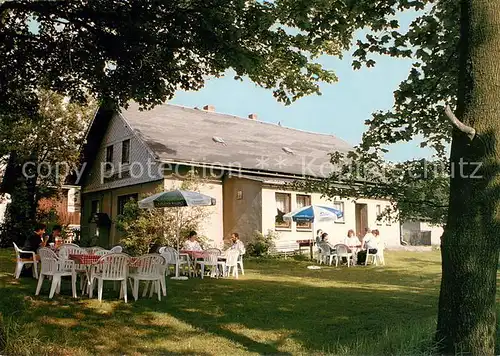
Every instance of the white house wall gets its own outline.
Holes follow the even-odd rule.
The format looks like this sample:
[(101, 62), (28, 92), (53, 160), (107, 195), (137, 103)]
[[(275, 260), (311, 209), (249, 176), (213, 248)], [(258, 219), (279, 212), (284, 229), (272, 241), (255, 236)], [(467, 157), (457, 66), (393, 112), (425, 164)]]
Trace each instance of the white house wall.
[[(223, 239), (223, 189), (222, 182), (216, 181), (212, 181), (205, 183), (199, 188), (200, 192), (216, 199), (216, 206), (205, 207), (210, 212), (210, 216), (202, 223), (197, 233), (201, 236), (205, 236), (208, 238), (208, 242), (211, 247), (222, 248), (224, 244)], [(178, 188), (182, 183), (179, 179), (170, 178), (165, 178), (164, 183), (165, 190), (170, 190)]]
[[(149, 151), (145, 144), (136, 136), (123, 118), (119, 115), (115, 114), (110, 122), (100, 146), (97, 156), (94, 161), (92, 167), (86, 167), (88, 174), (86, 183), (82, 188), (83, 193), (122, 187), (130, 185), (141, 184), (158, 180), (163, 179), (163, 172), (161, 172), (160, 167), (155, 161), (153, 154)], [(103, 176), (101, 170), (101, 165), (105, 163), (106, 159), (106, 147), (113, 144), (113, 164), (116, 168), (121, 166), (121, 159), (122, 141), (130, 139), (129, 157), (130, 165), (123, 165), (123, 171), (131, 169), (131, 177), (118, 179), (110, 182), (104, 182)], [(151, 174), (148, 173), (148, 162), (154, 163), (149, 170)], [(142, 175), (140, 166), (142, 168)]]
[[(296, 195), (301, 194), (310, 195), (312, 204), (332, 205), (333, 202), (321, 197), (321, 194), (308, 194), (299, 192), (287, 191), (271, 188), (263, 188), (262, 193), (262, 229), (265, 234), (269, 230), (278, 232), (280, 244), (292, 244), (298, 240), (310, 239), (314, 235), (312, 231), (297, 231), (295, 222), (292, 223), (291, 229), (275, 229), (276, 206), (275, 193), (279, 192), (291, 194), (291, 211), (297, 209), (296, 200)], [(379, 229), (381, 237), (387, 247), (393, 247), (400, 246), (400, 222), (395, 222), (388, 224), (385, 222), (377, 223), (376, 205), (381, 205), (382, 208), (389, 204), (386, 200), (358, 199), (356, 202), (360, 204), (367, 204), (368, 212), (368, 224), (371, 229)], [(338, 222), (318, 223), (314, 228), (321, 229), (329, 234), (329, 242), (334, 243), (342, 243), (349, 229), (355, 230), (356, 225), (355, 204), (351, 199), (338, 199), (335, 201), (340, 201), (344, 202), (344, 214), (345, 218), (343, 223)]]
[(442, 235), (444, 230), (442, 226), (435, 225), (431, 225), (425, 222), (421, 222), (420, 225), (420, 231), (430, 231), (431, 233), (431, 245), (436, 245), (440, 246), (441, 244), (441, 237)]

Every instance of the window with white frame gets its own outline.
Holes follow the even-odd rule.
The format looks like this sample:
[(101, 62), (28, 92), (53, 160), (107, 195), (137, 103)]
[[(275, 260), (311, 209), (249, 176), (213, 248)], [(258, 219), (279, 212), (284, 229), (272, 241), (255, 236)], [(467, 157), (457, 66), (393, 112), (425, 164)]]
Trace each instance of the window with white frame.
[(275, 217), (275, 228), (288, 229), (291, 227), (290, 221), (284, 221), (283, 216), (291, 211), (291, 194), (287, 193), (275, 193), (276, 205), (277, 210), (277, 214)]
[[(297, 208), (298, 209), (311, 205), (311, 196), (309, 195), (305, 195), (297, 194), (296, 198), (296, 202)], [(297, 222), (295, 227), (299, 230), (310, 230), (311, 228), (311, 222)]]
[[(391, 224), (390, 216), (389, 215), (389, 219), (386, 220), (386, 226), (391, 226), (392, 222)], [(386, 210), (389, 211), (390, 211), (390, 205), (386, 205)]]
[(382, 225), (382, 220), (380, 220), (380, 218), (382, 214), (382, 209), (380, 204), (377, 204), (376, 207), (376, 223), (378, 226)]
[(338, 218), (335, 221), (335, 223), (345, 223), (345, 211), (344, 202), (340, 201), (334, 201), (333, 203), (333, 207), (337, 210), (341, 211), (342, 213), (342, 217)]

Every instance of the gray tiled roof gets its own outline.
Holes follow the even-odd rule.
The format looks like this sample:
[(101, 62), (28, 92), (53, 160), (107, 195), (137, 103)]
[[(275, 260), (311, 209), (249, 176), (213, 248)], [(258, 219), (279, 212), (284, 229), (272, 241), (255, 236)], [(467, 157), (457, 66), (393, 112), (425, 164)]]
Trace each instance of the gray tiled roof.
[[(353, 148), (348, 143), (331, 135), (307, 132), (260, 121), (196, 109), (164, 104), (149, 111), (139, 111), (138, 104), (132, 103), (127, 109), (123, 109), (121, 114), (129, 125), (156, 155), (159, 160), (164, 161), (186, 162), (238, 167), (246, 170), (261, 171), (299, 175), (323, 176), (331, 170), (328, 154), (335, 151), (346, 152)], [(219, 137), (225, 143), (219, 143)]]

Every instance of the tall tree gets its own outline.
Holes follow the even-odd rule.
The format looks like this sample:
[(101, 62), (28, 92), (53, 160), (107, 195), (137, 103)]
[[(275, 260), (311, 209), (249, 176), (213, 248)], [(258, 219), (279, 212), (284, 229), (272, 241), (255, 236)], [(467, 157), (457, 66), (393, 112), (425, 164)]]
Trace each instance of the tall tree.
[[(495, 304), (498, 257), (498, 206), (500, 199), (498, 170), (500, 151), (498, 140), (500, 125), (497, 117), (500, 107), (498, 86), (500, 82), (500, 62), (498, 56), (500, 45), (500, 1), (474, 0), (406, 1), (386, 1), (391, 7), (381, 15), (381, 21), (370, 27), (366, 39), (358, 41), (353, 66), (358, 67), (375, 65), (370, 53), (413, 58), (414, 62), (410, 73), (395, 92), (395, 106), (387, 112), (376, 112), (367, 123), (369, 128), (356, 152), (349, 155), (348, 161), (356, 161), (358, 167), (369, 164), (384, 168), (382, 177), (355, 173), (347, 178), (350, 194), (392, 198), (396, 204), (416, 199), (420, 205), (429, 201), (443, 211), (446, 224), (442, 240), (442, 277), (436, 338), (441, 351), (447, 354), (462, 352), (477, 354), (495, 354), (496, 313)], [(408, 179), (415, 168), (415, 162), (405, 162), (396, 168), (381, 161), (389, 143), (412, 140), (417, 134), (425, 137), (422, 146), (432, 146), (441, 160), (445, 155), (445, 146), (451, 141), (449, 203), (443, 204), (447, 196), (442, 194), (447, 185), (440, 175), (425, 179)], [(346, 173), (350, 164), (344, 164), (328, 180), (312, 184), (329, 196), (339, 193), (338, 184), (339, 172)], [(416, 18), (406, 31), (401, 30), (393, 16), (397, 9), (405, 11), (410, 8), (417, 9)], [(428, 194), (421, 194), (415, 186), (439, 187), (440, 197), (435, 198)], [(403, 188), (401, 182), (411, 182), (410, 189), (395, 190), (391, 184), (394, 179), (398, 188)], [(332, 155), (332, 163), (339, 163), (339, 155)], [(369, 183), (374, 181), (381, 184), (375, 187)], [(455, 108), (455, 115), (450, 108)]]
[(446, 229), (442, 238), (442, 250), (443, 266), (438, 319), (437, 340), (443, 343), (443, 350), (450, 352), (459, 351), (493, 355), (495, 351), (496, 313), (495, 303), (499, 244), (498, 234), (500, 213), (498, 207), (500, 200), (500, 116), (500, 0), (461, 0), (460, 5), (460, 27), (458, 101), (456, 113), (461, 122), (448, 110), (447, 114), (455, 126), (451, 150), (451, 165), (458, 168), (451, 177), (450, 205)]
[[(37, 93), (38, 101), (43, 104), (38, 111), (28, 118), (20, 116), (14, 121), (0, 120), (0, 157), (8, 158), (7, 167), (2, 183), (2, 190), (11, 195), (11, 202), (7, 208), (7, 217), (5, 223), (5, 235), (20, 241), (32, 227), (36, 217), (39, 200), (44, 197), (54, 195), (64, 182), (68, 173), (77, 166), (79, 158), (79, 152), (86, 128), (96, 109), (95, 103), (83, 106), (68, 102), (67, 98), (50, 91), (42, 90)], [(10, 242), (3, 239), (3, 243)]]

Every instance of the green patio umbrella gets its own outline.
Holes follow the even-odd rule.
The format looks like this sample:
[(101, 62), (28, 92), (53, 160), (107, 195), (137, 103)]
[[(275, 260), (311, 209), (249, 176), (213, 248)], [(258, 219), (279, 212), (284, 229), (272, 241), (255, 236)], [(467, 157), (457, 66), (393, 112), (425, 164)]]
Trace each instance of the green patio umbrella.
[[(192, 191), (186, 191), (177, 189), (177, 190), (158, 193), (144, 199), (138, 202), (139, 208), (147, 209), (158, 208), (173, 207), (208, 206), (212, 206), (216, 204), (216, 199), (200, 193)], [(180, 235), (180, 230), (179, 211), (177, 211), (177, 220), (178, 222), (176, 234), (177, 246), (177, 250), (179, 253)], [(185, 279), (179, 276), (178, 262), (176, 265), (176, 272), (175, 279)]]

